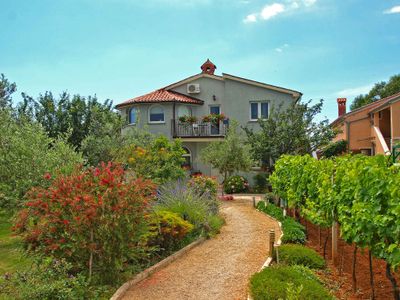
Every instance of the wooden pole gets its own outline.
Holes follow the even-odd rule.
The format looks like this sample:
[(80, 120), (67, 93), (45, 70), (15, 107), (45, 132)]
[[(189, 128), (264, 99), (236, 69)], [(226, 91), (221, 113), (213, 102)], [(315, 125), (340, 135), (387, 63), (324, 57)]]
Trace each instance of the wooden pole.
[(253, 206), (255, 209), (256, 205), (256, 201), (255, 196), (252, 197), (253, 202)]
[(334, 265), (337, 265), (338, 261), (337, 259), (338, 249), (338, 229), (337, 222), (333, 222), (332, 227), (332, 261)]

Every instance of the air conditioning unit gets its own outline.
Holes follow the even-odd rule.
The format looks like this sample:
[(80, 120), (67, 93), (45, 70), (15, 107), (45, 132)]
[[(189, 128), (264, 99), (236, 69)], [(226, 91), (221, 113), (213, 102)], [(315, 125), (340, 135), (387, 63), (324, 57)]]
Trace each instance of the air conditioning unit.
[(195, 94), (200, 93), (200, 85), (198, 84), (188, 84), (187, 87), (187, 93), (191, 94)]

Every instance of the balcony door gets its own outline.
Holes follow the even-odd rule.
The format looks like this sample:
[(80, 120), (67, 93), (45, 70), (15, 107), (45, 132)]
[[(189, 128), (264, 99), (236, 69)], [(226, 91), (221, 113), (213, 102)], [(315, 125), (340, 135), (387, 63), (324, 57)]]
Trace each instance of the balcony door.
[[(219, 135), (220, 133), (220, 124), (215, 124), (211, 123), (211, 135)], [(211, 114), (220, 114), (220, 106), (218, 105), (211, 105), (213, 106), (209, 106), (210, 115)]]

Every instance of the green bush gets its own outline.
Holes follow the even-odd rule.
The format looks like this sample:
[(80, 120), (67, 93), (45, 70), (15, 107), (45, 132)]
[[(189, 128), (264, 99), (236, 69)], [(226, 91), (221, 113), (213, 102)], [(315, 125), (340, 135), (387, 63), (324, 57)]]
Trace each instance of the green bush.
[(149, 238), (148, 242), (149, 246), (156, 247), (158, 251), (172, 250), (177, 248), (186, 235), (192, 231), (194, 226), (190, 223), (182, 219), (178, 214), (168, 211), (161, 210), (154, 213), (151, 217)]
[(224, 183), (224, 189), (225, 193), (229, 194), (240, 193), (247, 191), (249, 186), (247, 181), (244, 177), (239, 175), (235, 175), (228, 178)]
[(209, 228), (209, 236), (212, 236), (220, 232), (221, 227), (225, 224), (225, 221), (221, 216), (217, 215), (209, 215), (207, 219), (207, 224)]
[(282, 221), (285, 219), (283, 214), (283, 210), (275, 205), (273, 204), (271, 204), (261, 201), (257, 203), (257, 209), (280, 221)]
[(2, 295), (10, 297), (10, 299), (27, 299), (31, 300), (54, 299), (72, 299), (98, 299), (108, 292), (106, 287), (96, 287), (90, 286), (86, 277), (81, 274), (72, 275), (72, 265), (63, 260), (57, 260), (47, 259), (34, 266), (31, 271), (19, 273), (7, 274), (0, 278), (0, 290)]
[(268, 173), (257, 173), (253, 178), (254, 182), (253, 191), (256, 193), (266, 193), (268, 190), (268, 183), (269, 185), (268, 176), (269, 176)]
[(275, 204), (275, 194), (271, 192), (267, 192), (264, 197), (265, 201), (270, 204)]
[(303, 287), (297, 290), (297, 299), (302, 300), (307, 300), (311, 299), (316, 300), (334, 299), (314, 274), (313, 272), (306, 268), (299, 266), (287, 266), (278, 265), (266, 268), (260, 272), (253, 275), (250, 281), (250, 291), (254, 300), (266, 300), (287, 299), (290, 290), (288, 284), (291, 283), (297, 287)]
[(302, 265), (310, 268), (321, 269), (325, 267), (325, 262), (323, 258), (315, 251), (311, 249), (301, 245), (291, 244), (286, 244), (288, 245), (283, 245), (279, 247), (279, 258), (282, 263), (290, 265)]
[(201, 195), (206, 195), (211, 198), (215, 198), (217, 195), (218, 184), (215, 178), (203, 175), (196, 175), (191, 178), (188, 182), (188, 186), (193, 188), (195, 191)]
[(287, 217), (282, 221), (282, 229), (284, 234), (282, 240), (283, 243), (291, 243), (304, 244), (306, 240), (305, 229), (305, 227), (293, 219), (294, 218)]

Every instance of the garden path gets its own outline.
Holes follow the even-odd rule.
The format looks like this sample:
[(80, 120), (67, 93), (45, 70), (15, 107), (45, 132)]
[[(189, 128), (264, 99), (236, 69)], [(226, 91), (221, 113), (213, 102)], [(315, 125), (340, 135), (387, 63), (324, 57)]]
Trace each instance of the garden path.
[(251, 197), (241, 197), (233, 201), (221, 203), (221, 211), (226, 221), (226, 225), (221, 229), (221, 233), (194, 248), (171, 264), (129, 289), (124, 296), (123, 300), (158, 300), (205, 299), (209, 300), (214, 299), (222, 300), (227, 299), (247, 299), (248, 284), (250, 276), (259, 270), (267, 258), (268, 250), (268, 229), (275, 229), (276, 237), (280, 237), (280, 231), (277, 222), (257, 211), (252, 206)]

